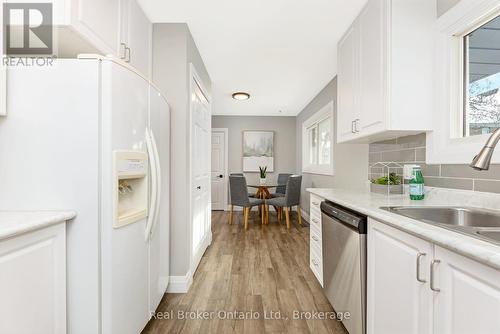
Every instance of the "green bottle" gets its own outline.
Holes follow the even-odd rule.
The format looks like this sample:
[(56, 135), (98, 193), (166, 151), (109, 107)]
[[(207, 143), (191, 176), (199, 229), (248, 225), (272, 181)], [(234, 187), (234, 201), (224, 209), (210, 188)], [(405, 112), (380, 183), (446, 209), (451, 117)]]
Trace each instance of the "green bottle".
[(412, 177), (409, 182), (409, 187), (410, 199), (413, 200), (423, 200), (425, 196), (424, 185), (424, 179), (420, 167), (414, 167), (412, 170)]

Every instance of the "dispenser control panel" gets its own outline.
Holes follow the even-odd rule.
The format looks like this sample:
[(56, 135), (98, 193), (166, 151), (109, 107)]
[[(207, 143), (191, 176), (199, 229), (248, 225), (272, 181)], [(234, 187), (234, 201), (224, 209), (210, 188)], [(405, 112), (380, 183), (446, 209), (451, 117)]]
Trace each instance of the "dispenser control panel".
[(139, 151), (114, 151), (114, 158), (115, 190), (114, 198), (115, 208), (115, 217), (114, 228), (119, 228), (140, 221), (146, 217), (148, 213), (148, 157), (147, 153)]

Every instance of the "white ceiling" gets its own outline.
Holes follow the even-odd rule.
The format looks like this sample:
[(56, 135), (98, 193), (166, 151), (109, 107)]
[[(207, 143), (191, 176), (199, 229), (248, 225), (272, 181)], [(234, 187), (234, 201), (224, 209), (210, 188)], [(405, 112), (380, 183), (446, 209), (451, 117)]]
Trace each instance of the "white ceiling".
[[(187, 22), (213, 83), (213, 113), (220, 115), (282, 115), (293, 116), (298, 114), (312, 99), (336, 74), (336, 46), (337, 42), (367, 0), (251, 0), (247, 1), (235, 0), (140, 0), (144, 9), (153, 22)], [(236, 91), (244, 91), (251, 94), (251, 99), (246, 101), (236, 101), (231, 98), (231, 94)]]

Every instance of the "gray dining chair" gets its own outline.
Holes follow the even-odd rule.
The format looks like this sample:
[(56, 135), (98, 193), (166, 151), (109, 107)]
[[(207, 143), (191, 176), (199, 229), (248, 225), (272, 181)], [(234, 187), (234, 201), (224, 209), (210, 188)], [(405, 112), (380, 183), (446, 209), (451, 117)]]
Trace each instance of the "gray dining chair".
[[(237, 175), (230, 175), (229, 178), (230, 193), (231, 207), (230, 212), (229, 223), (231, 226), (233, 219), (233, 210), (234, 206), (238, 206), (243, 207), (244, 217), (244, 225), (246, 231), (248, 228), (248, 221), (249, 215), (251, 208), (255, 206), (264, 206), (265, 202), (260, 199), (249, 197), (246, 180), (245, 177)], [(261, 219), (262, 225), (264, 222), (265, 209), (262, 207), (261, 214)]]
[(302, 225), (301, 211), (300, 204), (300, 200), (301, 186), (302, 176), (298, 175), (291, 175), (287, 182), (286, 189), (284, 197), (279, 197), (268, 199), (266, 201), (266, 221), (268, 221), (269, 213), (269, 205), (271, 205), (278, 208), (277, 212), (278, 220), (281, 223), (283, 209), (284, 209), (286, 218), (286, 224), (288, 229), (290, 229), (290, 208), (297, 205), (298, 221), (299, 225)]
[(277, 183), (278, 185), (274, 193), (271, 194), (272, 199), (273, 198), (280, 197), (284, 197), (285, 195), (286, 189), (286, 185), (289, 178), (292, 174), (284, 173), (279, 173), (278, 176)]
[[(230, 176), (240, 176), (244, 177), (246, 176), (242, 173), (230, 173)], [(255, 198), (256, 197), (256, 193), (249, 193), (248, 196), (251, 197)]]

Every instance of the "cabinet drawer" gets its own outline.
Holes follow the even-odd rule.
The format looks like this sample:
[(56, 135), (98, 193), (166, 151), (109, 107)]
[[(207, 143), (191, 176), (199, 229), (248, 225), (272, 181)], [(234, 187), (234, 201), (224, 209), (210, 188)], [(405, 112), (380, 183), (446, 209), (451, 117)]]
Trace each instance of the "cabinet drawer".
[(321, 285), (323, 286), (323, 265), (321, 256), (320, 256), (315, 252), (314, 248), (311, 248), (310, 255), (310, 267), (312, 271), (318, 280)]
[(310, 247), (314, 247), (317, 249), (321, 250), (322, 248), (322, 240), (321, 233), (314, 229), (310, 229)]
[(311, 194), (310, 197), (310, 208), (311, 214), (314, 210), (315, 211), (318, 213), (320, 213), (321, 212), (320, 205), (323, 200), (321, 197)]
[(314, 230), (318, 231), (320, 234), (321, 232), (322, 225), (321, 220), (321, 215), (317, 213), (311, 212), (310, 215), (310, 221), (311, 231)]

